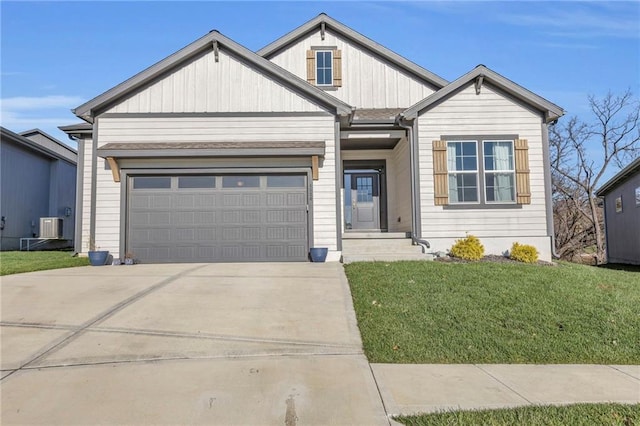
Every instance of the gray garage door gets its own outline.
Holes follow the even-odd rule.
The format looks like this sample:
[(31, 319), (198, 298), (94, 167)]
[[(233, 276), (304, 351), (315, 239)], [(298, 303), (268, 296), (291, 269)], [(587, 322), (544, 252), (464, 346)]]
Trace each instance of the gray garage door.
[(186, 176), (133, 176), (129, 178), (127, 250), (133, 253), (135, 258), (147, 263), (183, 262), (297, 261), (306, 261), (308, 250), (307, 175), (206, 175)]

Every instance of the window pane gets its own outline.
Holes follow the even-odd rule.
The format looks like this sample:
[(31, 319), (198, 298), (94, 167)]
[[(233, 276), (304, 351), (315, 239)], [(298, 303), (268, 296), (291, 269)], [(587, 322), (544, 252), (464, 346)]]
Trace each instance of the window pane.
[(476, 141), (455, 141), (453, 142), (448, 142), (447, 152), (448, 162), (448, 167), (449, 171), (477, 171)]
[(455, 173), (449, 175), (449, 193), (450, 203), (474, 202), (478, 201), (477, 175), (474, 173)]
[(260, 186), (260, 176), (223, 176), (223, 188), (256, 188)]
[(318, 85), (332, 85), (332, 52), (326, 51), (317, 51), (316, 54), (316, 76)]
[(514, 173), (486, 173), (485, 180), (486, 194), (487, 202), (515, 202), (515, 196)]
[(472, 157), (463, 157), (463, 166), (462, 170), (476, 170), (477, 162), (476, 157), (474, 156)]
[(171, 177), (133, 177), (133, 189), (167, 189), (171, 188)]
[(513, 163), (513, 142), (509, 141), (485, 141), (484, 144), (485, 170), (514, 170)]
[(305, 187), (305, 177), (301, 175), (297, 176), (283, 176), (267, 176), (267, 187), (272, 187), (276, 188), (285, 187)]
[(462, 155), (469, 156), (476, 156), (476, 143), (474, 142), (463, 142), (462, 145)]
[(178, 188), (215, 188), (215, 176), (183, 176), (178, 178)]

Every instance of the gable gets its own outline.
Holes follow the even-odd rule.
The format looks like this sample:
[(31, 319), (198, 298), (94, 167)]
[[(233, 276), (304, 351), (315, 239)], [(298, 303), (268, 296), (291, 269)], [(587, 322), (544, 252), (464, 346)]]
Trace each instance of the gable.
[(106, 111), (110, 113), (194, 113), (219, 112), (313, 112), (326, 110), (253, 68), (246, 63), (220, 48), (217, 62), (215, 53), (211, 50), (196, 57), (153, 82)]
[(270, 61), (303, 79), (307, 80), (307, 51), (315, 49), (338, 50), (341, 54), (341, 86), (327, 89), (330, 94), (345, 102), (358, 108), (405, 108), (414, 104), (432, 94), (437, 87), (417, 78), (404, 69), (364, 46), (349, 39), (330, 28), (324, 29), (324, 38), (320, 26), (267, 57)]
[[(345, 116), (351, 114), (352, 107), (281, 68), (214, 30), (171, 55), (73, 110), (76, 115), (88, 122), (93, 122), (95, 116), (101, 114), (130, 99), (136, 98), (126, 105), (127, 110), (141, 110), (164, 111), (175, 114), (176, 110), (191, 110), (191, 101), (183, 94), (208, 89), (217, 93), (226, 93), (227, 97), (219, 96), (222, 103), (227, 102), (237, 112), (254, 112), (275, 109), (280, 113), (284, 105), (293, 110), (300, 111), (294, 106), (299, 100), (288, 102), (277, 95), (289, 92), (294, 93), (333, 114)], [(286, 90), (272, 95), (275, 99), (267, 101), (265, 97), (261, 105), (260, 97), (256, 94), (263, 88), (258, 84), (266, 81), (258, 77), (263, 77)], [(154, 90), (161, 91), (161, 95), (148, 94), (149, 107), (144, 96), (135, 97), (152, 86), (156, 86)], [(196, 76), (197, 64), (190, 68), (190, 64), (198, 63), (199, 58), (205, 65)], [(200, 106), (213, 101), (213, 96), (206, 92), (206, 101), (200, 101)], [(193, 77), (188, 72), (187, 76), (180, 73), (182, 68), (192, 69)], [(267, 90), (275, 88), (266, 83)], [(229, 60), (220, 62), (225, 56)], [(241, 83), (243, 91), (237, 89)], [(245, 110), (238, 109), (240, 104)], [(155, 85), (162, 81), (161, 86)]]

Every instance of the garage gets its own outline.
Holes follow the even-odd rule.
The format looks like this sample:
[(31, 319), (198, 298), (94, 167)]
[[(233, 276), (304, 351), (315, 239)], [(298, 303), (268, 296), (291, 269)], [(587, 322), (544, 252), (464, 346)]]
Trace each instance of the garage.
[(126, 235), (126, 250), (142, 263), (197, 262), (307, 261), (309, 223), (308, 212), (308, 176), (304, 174), (247, 174), (128, 175), (127, 180), (128, 189)]

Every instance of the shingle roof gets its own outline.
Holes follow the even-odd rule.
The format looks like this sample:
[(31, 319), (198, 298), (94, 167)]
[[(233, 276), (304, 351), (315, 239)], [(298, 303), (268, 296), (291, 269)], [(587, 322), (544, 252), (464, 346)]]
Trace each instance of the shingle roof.
[(353, 121), (395, 121), (396, 117), (406, 108), (390, 108), (370, 109), (366, 109), (356, 109), (354, 114)]
[(206, 156), (219, 157), (262, 155), (294, 156), (309, 155), (325, 155), (325, 141), (277, 141), (273, 142), (255, 141), (245, 141), (243, 142), (175, 142), (153, 143), (109, 143), (97, 148), (98, 155), (105, 157), (135, 158), (140, 157), (152, 158), (157, 157), (192, 157), (196, 156), (201, 157)]

